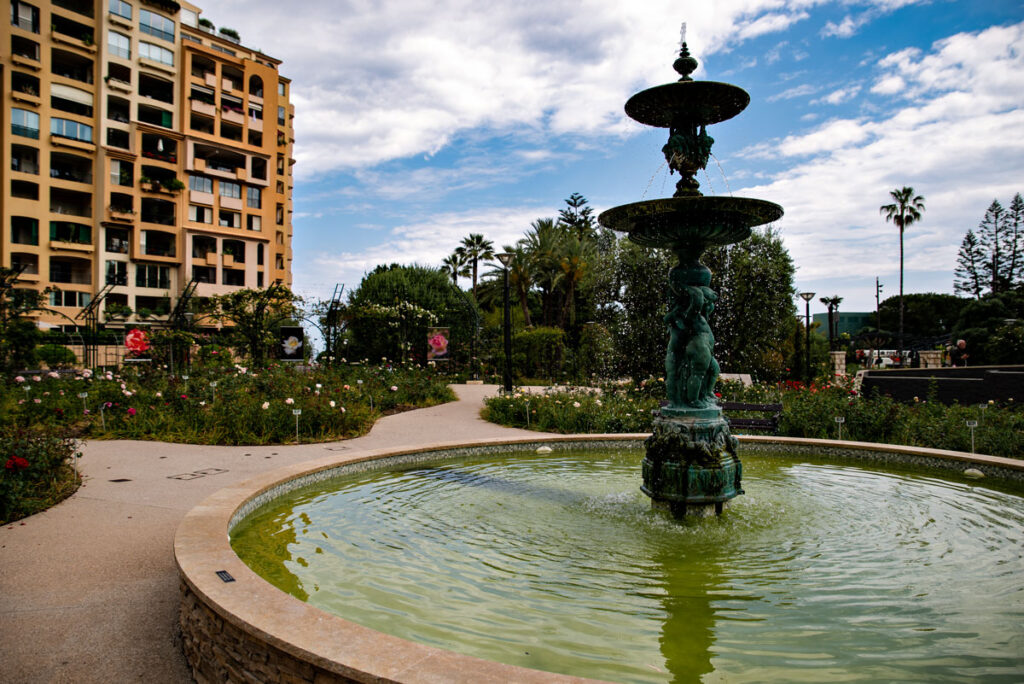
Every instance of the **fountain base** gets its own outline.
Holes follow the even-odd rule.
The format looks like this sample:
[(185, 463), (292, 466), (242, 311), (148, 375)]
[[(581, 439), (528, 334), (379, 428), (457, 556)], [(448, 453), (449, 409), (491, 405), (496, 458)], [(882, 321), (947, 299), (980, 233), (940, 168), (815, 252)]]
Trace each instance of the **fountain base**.
[(743, 493), (741, 486), (742, 465), (736, 453), (737, 439), (729, 433), (728, 423), (721, 415), (720, 409), (700, 409), (688, 415), (684, 409), (662, 409), (654, 421), (653, 434), (645, 441), (646, 455), (642, 464), (643, 483), (641, 490), (652, 499), (653, 507), (670, 511), (677, 518), (693, 516), (699, 517), (722, 513), (727, 501)]

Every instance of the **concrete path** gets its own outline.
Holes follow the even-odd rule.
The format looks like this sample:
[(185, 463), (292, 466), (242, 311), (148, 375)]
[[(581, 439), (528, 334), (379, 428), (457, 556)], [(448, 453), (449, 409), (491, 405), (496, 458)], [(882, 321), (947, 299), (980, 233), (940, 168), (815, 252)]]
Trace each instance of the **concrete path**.
[(275, 447), (216, 447), (133, 441), (96, 441), (85, 444), (81, 464), (85, 483), (75, 495), (52, 509), (0, 529), (0, 682), (120, 683), (141, 681), (175, 684), (193, 681), (176, 639), (179, 590), (172, 548), (175, 530), (187, 511), (212, 493), (226, 485), (281, 466), (322, 457), (329, 451), (355, 451), (450, 441), (536, 434), (486, 423), (478, 416), (484, 397), (497, 394), (498, 386), (453, 386), (461, 401), (382, 418), (367, 436), (342, 442)]

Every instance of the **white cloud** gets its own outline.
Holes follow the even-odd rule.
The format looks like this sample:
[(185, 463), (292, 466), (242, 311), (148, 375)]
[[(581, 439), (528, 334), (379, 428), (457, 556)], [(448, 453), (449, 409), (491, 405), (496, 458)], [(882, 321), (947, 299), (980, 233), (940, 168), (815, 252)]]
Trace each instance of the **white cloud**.
[(634, 130), (622, 114), (622, 102), (639, 87), (661, 83), (673, 77), (670, 65), (677, 47), (678, 32), (666, 28), (687, 19), (689, 48), (696, 55), (709, 55), (753, 37), (784, 30), (807, 17), (806, 9), (820, 0), (737, 0), (688, 6), (683, 14), (677, 0), (649, 0), (643, 3), (624, 3), (619, 0), (550, 0), (544, 3), (479, 3), (468, 0), (391, 0), (387, 2), (306, 0), (301, 13), (276, 0), (222, 0), (204, 13), (216, 22), (225, 16), (245, 36), (263, 36), (258, 47), (283, 60), (282, 74), (294, 77), (292, 96), (296, 109), (296, 172), (301, 180), (335, 169), (365, 168), (390, 160), (437, 154), (465, 131), (489, 131), (495, 135), (529, 128), (541, 137), (571, 133), (596, 137), (629, 135)]
[(807, 96), (818, 92), (819, 87), (808, 84), (803, 84), (783, 91), (767, 98), (767, 101), (771, 102)]
[[(888, 201), (888, 190), (909, 184), (927, 200), (923, 221), (905, 234), (907, 271), (946, 271), (951, 273), (963, 234), (976, 224), (994, 196), (1007, 200), (1019, 191), (1024, 172), (1024, 113), (1018, 93), (1024, 92), (1024, 23), (971, 34), (959, 34), (935, 43), (929, 52), (901, 51), (879, 61), (886, 78), (902, 78), (913, 101), (882, 119), (839, 119), (827, 122), (811, 132), (758, 146), (752, 153), (803, 160), (766, 184), (745, 189), (742, 194), (778, 201), (787, 211), (780, 225), (795, 262), (802, 265), (801, 278), (854, 278), (895, 271), (898, 260), (897, 231), (879, 215), (878, 207)], [(939, 77), (943, 74), (957, 74), (952, 80)], [(839, 237), (838, 243), (824, 237)]]
[(417, 264), (439, 267), (443, 259), (451, 253), (465, 236), (471, 233), (480, 233), (493, 242), (496, 248), (517, 242), (535, 219), (556, 214), (550, 208), (532, 207), (500, 207), (472, 211), (443, 213), (420, 220), (402, 224), (389, 230), (386, 242), (361, 251), (347, 251), (333, 252), (329, 249), (318, 248), (313, 254), (296, 254), (296, 259), (302, 258), (304, 267), (294, 273), (295, 290), (303, 294), (329, 292), (335, 283), (344, 283), (349, 292), (361, 282), (363, 275), (379, 264), (399, 263), (404, 265)]
[(818, 104), (838, 105), (855, 97), (861, 91), (861, 85), (854, 84), (849, 86), (835, 90), (827, 95), (811, 101), (811, 105)]

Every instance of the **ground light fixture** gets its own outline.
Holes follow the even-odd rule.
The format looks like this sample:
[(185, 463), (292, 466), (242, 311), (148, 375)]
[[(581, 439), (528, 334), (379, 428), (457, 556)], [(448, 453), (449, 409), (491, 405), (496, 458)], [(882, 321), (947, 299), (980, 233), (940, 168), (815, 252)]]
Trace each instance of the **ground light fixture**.
[(512, 374), (511, 365), (512, 361), (510, 296), (509, 287), (509, 266), (514, 255), (509, 252), (503, 252), (495, 255), (503, 267), (504, 274), (503, 285), (503, 305), (504, 347), (505, 357), (503, 385), (505, 393), (512, 393)]
[(810, 331), (811, 321), (809, 309), (810, 302), (815, 296), (815, 292), (803, 292), (798, 295), (805, 301), (805, 318), (806, 322), (805, 329), (805, 377), (808, 388), (812, 383), (810, 354)]

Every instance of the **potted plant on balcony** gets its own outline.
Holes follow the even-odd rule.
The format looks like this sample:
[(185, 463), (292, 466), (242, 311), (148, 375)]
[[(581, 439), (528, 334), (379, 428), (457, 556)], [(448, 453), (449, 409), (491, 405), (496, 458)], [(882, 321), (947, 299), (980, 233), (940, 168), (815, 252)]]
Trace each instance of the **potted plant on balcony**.
[(240, 42), (240, 37), (239, 33), (235, 30), (227, 27), (223, 27), (218, 31), (221, 35), (236, 42)]
[(199, 27), (204, 31), (212, 33), (215, 28), (215, 26), (213, 22), (205, 18), (200, 18), (198, 21)]
[(181, 191), (185, 188), (185, 184), (181, 180), (176, 177), (163, 180), (162, 184), (163, 188), (172, 193)]

